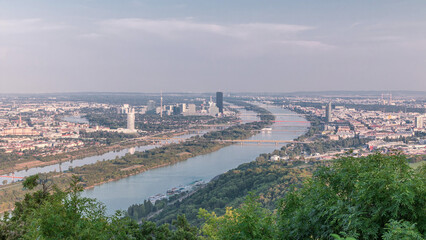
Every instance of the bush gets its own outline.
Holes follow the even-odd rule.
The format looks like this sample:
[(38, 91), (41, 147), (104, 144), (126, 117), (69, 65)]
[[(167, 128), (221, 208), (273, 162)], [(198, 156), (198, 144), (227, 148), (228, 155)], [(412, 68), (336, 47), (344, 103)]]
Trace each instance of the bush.
[[(425, 168), (414, 170), (410, 168), (404, 156), (397, 155), (387, 156), (376, 154), (361, 158), (348, 157), (337, 160), (331, 167), (322, 167), (315, 174), (311, 180), (307, 181), (300, 190), (295, 190), (288, 194), (281, 203), (278, 211), (280, 234), (283, 239), (332, 239), (331, 235), (336, 233), (347, 237), (353, 237), (359, 239), (380, 239), (383, 235), (383, 239), (396, 239), (389, 236), (397, 235), (395, 221), (403, 225), (403, 229), (424, 234), (426, 226), (425, 202), (426, 198), (425, 180)], [(407, 222), (413, 224), (408, 227)]]

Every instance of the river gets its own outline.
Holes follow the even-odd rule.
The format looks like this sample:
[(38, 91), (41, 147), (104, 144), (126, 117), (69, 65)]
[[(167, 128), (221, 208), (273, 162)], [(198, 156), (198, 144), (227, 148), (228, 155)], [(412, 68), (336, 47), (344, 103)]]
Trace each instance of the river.
[[(192, 182), (200, 179), (207, 182), (216, 176), (245, 163), (255, 160), (257, 156), (262, 153), (268, 153), (283, 146), (279, 146), (270, 144), (262, 145), (253, 144), (247, 145), (235, 144), (224, 148), (212, 153), (191, 158), (185, 161), (168, 166), (150, 170), (133, 176), (112, 182), (106, 183), (83, 192), (83, 196), (97, 199), (106, 205), (108, 214), (112, 214), (117, 210), (126, 210), (131, 204), (141, 203), (150, 197), (159, 193), (165, 194), (167, 190), (180, 185), (186, 185)], [(276, 115), (277, 122), (272, 125), (272, 131), (268, 132), (262, 132), (251, 137), (252, 140), (293, 140), (303, 133), (309, 127), (309, 123), (301, 122), (296, 121), (306, 121), (302, 116), (292, 115), (277, 115), (280, 114), (292, 114), (293, 112), (279, 107), (271, 106), (263, 106)]]
[(89, 121), (85, 118), (81, 116), (77, 116), (71, 115), (69, 116), (64, 116), (62, 119), (65, 121), (73, 123), (88, 124), (89, 124)]

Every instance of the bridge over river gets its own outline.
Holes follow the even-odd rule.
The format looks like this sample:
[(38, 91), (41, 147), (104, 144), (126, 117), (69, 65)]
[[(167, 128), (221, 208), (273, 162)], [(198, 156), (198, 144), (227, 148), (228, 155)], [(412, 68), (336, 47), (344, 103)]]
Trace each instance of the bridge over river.
[(217, 142), (228, 143), (239, 143), (244, 144), (248, 143), (261, 144), (268, 144), (281, 145), (291, 143), (304, 144), (308, 144), (312, 142), (308, 141), (303, 141), (285, 140), (274, 140), (270, 139), (266, 140), (254, 139), (249, 139), (243, 140), (245, 139), (240, 140), (236, 139), (234, 140), (216, 140)]

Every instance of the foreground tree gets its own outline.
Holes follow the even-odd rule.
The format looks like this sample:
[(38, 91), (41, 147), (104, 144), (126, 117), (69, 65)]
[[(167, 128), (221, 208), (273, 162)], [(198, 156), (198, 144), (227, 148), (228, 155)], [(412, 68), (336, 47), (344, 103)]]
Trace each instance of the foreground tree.
[(213, 212), (209, 212), (203, 209), (200, 209), (199, 216), (206, 221), (202, 227), (202, 233), (209, 239), (243, 240), (270, 239), (274, 239), (276, 227), (273, 215), (269, 210), (261, 208), (260, 204), (256, 200), (254, 196), (251, 193), (247, 198), (245, 203), (239, 208), (233, 210), (232, 208), (227, 208), (225, 214), (219, 217)]
[[(426, 181), (425, 167), (415, 170), (409, 167), (404, 156), (396, 155), (387, 156), (377, 154), (359, 158), (347, 157), (335, 161), (331, 167), (324, 167), (319, 169), (310, 180), (305, 183), (301, 189), (290, 192), (281, 203), (278, 210), (279, 237), (283, 239), (333, 239), (332, 234), (359, 239), (399, 239), (398, 236), (420, 236), (425, 233), (426, 227), (426, 189), (425, 185)], [(419, 239), (406, 237), (400, 239)]]
[(16, 207), (11, 215), (6, 214), (0, 222), (0, 239), (139, 239), (143, 240), (148, 239), (180, 240), (187, 239), (189, 240), (197, 238), (197, 229), (189, 225), (184, 216), (179, 216), (175, 223), (172, 231), (169, 225), (164, 225), (158, 226), (151, 222), (145, 222), (138, 224), (133, 220), (124, 216), (119, 212), (112, 216), (107, 216), (105, 206), (94, 199), (86, 198), (80, 196), (82, 188), (79, 184), (79, 179), (73, 175), (69, 189), (62, 191), (55, 187), (50, 181), (41, 179), (38, 174), (26, 179), (23, 183), (24, 187), (32, 190), (39, 189), (32, 193), (28, 193), (23, 201), (16, 203)]

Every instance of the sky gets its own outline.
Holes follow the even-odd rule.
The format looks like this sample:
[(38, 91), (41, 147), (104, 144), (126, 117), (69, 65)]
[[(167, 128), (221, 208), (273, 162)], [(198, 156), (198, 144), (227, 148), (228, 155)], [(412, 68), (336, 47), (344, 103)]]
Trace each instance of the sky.
[(279, 92), (345, 90), (415, 90), (426, 91), (426, 1), (394, 0), (358, 1), (300, 0), (295, 1), (279, 0), (81, 0), (64, 1), (52, 0), (0, 0), (0, 93), (102, 92)]

